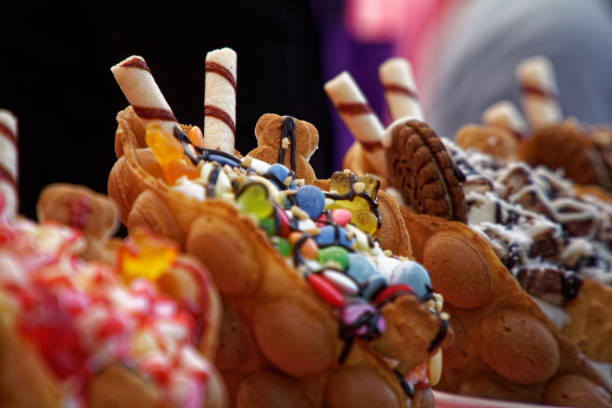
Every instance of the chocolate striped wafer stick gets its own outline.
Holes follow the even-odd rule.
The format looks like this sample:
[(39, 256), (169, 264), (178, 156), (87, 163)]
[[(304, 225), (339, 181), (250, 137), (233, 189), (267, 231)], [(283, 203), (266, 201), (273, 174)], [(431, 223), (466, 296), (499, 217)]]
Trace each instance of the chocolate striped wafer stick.
[(159, 123), (166, 132), (172, 135), (178, 122), (176, 118), (155, 81), (149, 68), (144, 59), (139, 56), (130, 56), (111, 68), (112, 73), (127, 99), (140, 119), (144, 122), (145, 127), (152, 122)]
[(18, 182), (18, 156), (17, 133), (17, 119), (10, 111), (6, 110), (0, 109), (0, 217), (7, 217), (12, 218), (18, 213), (19, 205)]
[(481, 119), (484, 124), (503, 128), (511, 132), (518, 139), (523, 139), (527, 129), (527, 125), (523, 117), (514, 103), (508, 100), (502, 100), (488, 107), (482, 114)]
[(393, 121), (404, 117), (414, 119), (421, 121), (425, 121), (422, 107), (419, 101), (414, 77), (411, 65), (407, 59), (396, 57), (386, 60), (379, 68), (379, 77), (383, 87), (386, 100), (390, 110)]
[(547, 57), (541, 56), (535, 56), (520, 62), (517, 67), (516, 72), (517, 79), (521, 88), (523, 109), (530, 125), (534, 127), (542, 126), (559, 122), (562, 120), (562, 115), (561, 108), (558, 102), (558, 91), (553, 67), (551, 62)]
[(376, 169), (382, 175), (386, 174), (386, 162), (384, 149), (382, 143), (382, 137), (384, 133), (384, 128), (379, 119), (369, 106), (367, 100), (349, 73), (345, 71), (329, 81), (323, 86), (339, 114), (357, 141), (362, 145), (364, 154), (368, 160)]
[(204, 127), (204, 148), (219, 150), (232, 155), (234, 154), (235, 140), (236, 102), (236, 95), (237, 55), (235, 51), (229, 48), (222, 48), (208, 53), (206, 57), (205, 70)]

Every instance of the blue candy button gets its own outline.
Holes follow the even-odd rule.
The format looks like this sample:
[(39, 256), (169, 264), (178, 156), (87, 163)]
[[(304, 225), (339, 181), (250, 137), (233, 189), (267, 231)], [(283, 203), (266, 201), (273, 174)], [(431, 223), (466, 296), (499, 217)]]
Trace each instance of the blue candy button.
[[(277, 184), (279, 188), (284, 188), (284, 181), (290, 174), (289, 169), (285, 166), (279, 163), (275, 163), (270, 166), (266, 172), (266, 174), (273, 175), (276, 179), (271, 180)], [(295, 188), (295, 182), (293, 179), (290, 188)]]
[(409, 260), (405, 260), (395, 267), (391, 272), (390, 281), (391, 284), (406, 284), (412, 287), (416, 295), (421, 299), (427, 298), (430, 294), (432, 285), (430, 277), (426, 269), (419, 263)]
[(375, 274), (376, 270), (374, 266), (367, 258), (360, 254), (354, 253), (349, 253), (349, 265), (346, 273), (361, 285), (367, 281), (369, 277)]
[(373, 298), (383, 289), (387, 286), (387, 282), (385, 278), (381, 275), (374, 275), (367, 281), (367, 285), (363, 292), (363, 297), (369, 300)]
[(323, 247), (333, 245), (338, 245), (342, 246), (346, 248), (351, 248), (354, 243), (354, 238), (349, 240), (345, 229), (341, 227), (328, 225), (319, 229), (319, 234), (314, 237), (315, 241), (319, 247)]
[(295, 198), (298, 206), (308, 214), (311, 218), (316, 219), (321, 215), (325, 207), (325, 195), (317, 186), (307, 185), (302, 187), (297, 190)]

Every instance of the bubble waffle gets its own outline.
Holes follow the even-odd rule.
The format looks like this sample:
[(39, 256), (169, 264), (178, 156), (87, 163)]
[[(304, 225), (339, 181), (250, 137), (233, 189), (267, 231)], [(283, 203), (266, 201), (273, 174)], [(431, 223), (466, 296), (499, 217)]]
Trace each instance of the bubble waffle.
[[(318, 134), (312, 125), (290, 117), (267, 114), (258, 121), (255, 131), (260, 146), (244, 157), (198, 146), (190, 137), (195, 127), (176, 125), (170, 132), (130, 107), (119, 114), (115, 145), (119, 158), (109, 177), (109, 194), (119, 203), (122, 220), (131, 230), (142, 224), (175, 240), (208, 265), (224, 297), (224, 321), (216, 363), (223, 373), (235, 406), (269, 406), (283, 399), (305, 406), (402, 406), (412, 401), (413, 406), (430, 406), (433, 402), (429, 384), (440, 379), (441, 346), (450, 340), (447, 316), (441, 313), (443, 300), (438, 294), (432, 308), (424, 303), (434, 295), (426, 270), (408, 257), (393, 256), (372, 237), (372, 233), (410, 255), (406, 231), (397, 205), (384, 194), (378, 198), (379, 181), (374, 177), (338, 172), (329, 180), (306, 184), (314, 173), (306, 160), (315, 149)], [(146, 94), (138, 82), (119, 83), (127, 96)], [(184, 161), (192, 163), (200, 174), (194, 175)], [(184, 155), (177, 155), (177, 143), (182, 145)], [(388, 230), (381, 227), (384, 220), (391, 220)], [(328, 184), (328, 192), (318, 187)]]
[[(119, 113), (117, 137), (124, 151), (109, 176), (109, 194), (119, 203), (123, 220), (130, 230), (144, 224), (157, 232), (177, 239), (189, 252), (205, 262), (224, 298), (224, 319), (216, 364), (223, 374), (236, 406), (269, 406), (282, 400), (294, 401), (297, 406), (371, 406), (375, 403), (401, 407), (412, 393), (416, 400), (431, 401), (420, 394), (428, 393), (427, 363), (446, 338), (447, 325), (437, 312), (426, 307), (423, 300), (431, 295), (417, 264), (406, 259), (387, 256), (374, 240), (354, 225), (368, 229), (387, 219), (395, 219), (402, 233), (383, 238), (402, 246), (407, 236), (396, 205), (386, 197), (381, 208), (376, 200), (377, 181), (372, 177), (358, 178), (348, 173), (337, 173), (331, 180), (316, 182), (322, 187), (329, 185), (330, 191), (325, 193), (318, 187), (305, 185), (285, 166), (266, 163), (249, 155), (241, 159), (213, 151), (203, 151), (204, 157), (199, 164), (205, 193), (183, 180), (171, 187), (159, 176), (163, 171), (140, 141), (146, 140), (145, 130), (132, 108)], [(353, 222), (342, 227), (333, 220), (341, 220), (348, 211)], [(411, 289), (401, 282), (411, 282), (420, 297), (410, 294)]]
[[(435, 284), (450, 305), (457, 307), (451, 314), (458, 327), (457, 340), (448, 352), (452, 354), (450, 366), (445, 363), (442, 388), (462, 393), (500, 398), (540, 402), (553, 400), (554, 390), (544, 393), (543, 389), (557, 390), (557, 383), (567, 383), (564, 378), (575, 370), (590, 379), (589, 392), (605, 396), (596, 407), (609, 405), (609, 389), (598, 376), (520, 288), (499, 258), (509, 265), (522, 259), (516, 250), (518, 246), (498, 245), (493, 236), (516, 238), (518, 234), (508, 233), (496, 217), (518, 224), (523, 217), (530, 220), (529, 226), (522, 223), (516, 229), (529, 228), (529, 239), (517, 239), (533, 257), (558, 255), (561, 248), (560, 226), (554, 221), (532, 211), (537, 209), (554, 213), (560, 210), (567, 228), (585, 234), (608, 230), (604, 223), (598, 227), (579, 216), (584, 207), (565, 199), (549, 207), (545, 201), (534, 199), (539, 194), (531, 190), (520, 191), (526, 183), (518, 183), (515, 177), (505, 174), (507, 188), (503, 191), (532, 210), (501, 205), (481, 205), (482, 212), (474, 211), (477, 197), (486, 197), (477, 204), (487, 202), (486, 195), (500, 186), (500, 180), (490, 178), (490, 173), (499, 169), (495, 158), (475, 152), (469, 161), (455, 153), (459, 150), (455, 145), (438, 140), (437, 152), (444, 152), (448, 177), (445, 181), (461, 192), (461, 199), (466, 205), (464, 213), (471, 226), (475, 218), (487, 216), (489, 221), (481, 225), (487, 230), (471, 229), (463, 224), (418, 214), (418, 210), (439, 216), (438, 207), (427, 207), (417, 204), (436, 193), (440, 196), (451, 197), (448, 188), (424, 188), (415, 183), (415, 174), (427, 180), (443, 179), (439, 163), (435, 162), (438, 177), (432, 177), (426, 172), (419, 172), (427, 163), (416, 153), (417, 149), (404, 147), (410, 144), (412, 132), (401, 129), (427, 126), (409, 117), (396, 119), (385, 133), (383, 144), (387, 149), (387, 183), (396, 189), (389, 189), (401, 203), (415, 257), (438, 275)], [(576, 297), (578, 284), (568, 276), (565, 281), (558, 272), (552, 280), (555, 284), (557, 302), (564, 292)], [(357, 149), (351, 148), (345, 158), (345, 166), (362, 170), (364, 162)], [(487, 133), (484, 128), (480, 133), (464, 132), (462, 138), (478, 145)], [(583, 314), (600, 301), (582, 297), (573, 304), (582, 304), (585, 308), (576, 308)], [(520, 282), (534, 289), (546, 289), (546, 279), (535, 280), (525, 279)], [(551, 190), (561, 190), (566, 183), (546, 173)], [(551, 346), (546, 351), (538, 350), (539, 345), (529, 344), (529, 336), (538, 337)], [(527, 338), (515, 332), (523, 322), (532, 327)], [(520, 358), (535, 359), (543, 363), (533, 371)], [(499, 155), (506, 154), (513, 146), (490, 146)], [(559, 350), (567, 356), (558, 361), (558, 355), (551, 355), (550, 350)], [(605, 334), (609, 327), (605, 324), (594, 334)], [(490, 283), (499, 279), (498, 295)], [(415, 171), (407, 172), (402, 162), (415, 167)], [(473, 171), (474, 167), (490, 169), (483, 174)], [(515, 137), (501, 131), (503, 141)], [(468, 183), (470, 188), (463, 200), (463, 191)], [(601, 340), (593, 341), (593, 348), (601, 346)], [(519, 371), (525, 371), (526, 378), (518, 378)], [(565, 368), (561, 360), (574, 362)], [(531, 179), (523, 172), (519, 180)], [(544, 267), (543, 274), (550, 278), (551, 274)], [(578, 398), (581, 391), (577, 390), (571, 398)], [(429, 138), (438, 138), (430, 129)], [(511, 114), (504, 119), (517, 119)], [(431, 163), (434, 154), (426, 157)], [(514, 122), (517, 130), (521, 124)]]
[[(39, 212), (47, 221), (38, 225), (26, 219), (0, 219), (0, 343), (0, 399), (10, 407), (111, 406), (121, 407), (170, 406), (194, 406), (221, 407), (226, 405), (225, 389), (219, 375), (209, 361), (216, 351), (220, 313), (218, 296), (205, 271), (197, 261), (178, 253), (175, 246), (144, 231), (134, 231), (129, 239), (116, 243), (116, 267), (97, 261), (85, 261), (79, 255), (85, 251), (91, 258), (100, 253), (90, 249), (97, 247), (85, 241), (93, 236), (106, 237), (117, 221), (108, 215), (117, 214), (114, 205), (86, 188), (58, 185), (47, 187), (39, 204)], [(77, 217), (79, 229), (62, 226), (59, 222), (74, 223), (75, 217), (65, 217), (59, 209), (83, 202), (92, 203), (87, 218)], [(141, 277), (157, 265), (157, 275), (150, 280)], [(104, 257), (111, 253), (108, 247)]]
[[(451, 318), (451, 325), (456, 329), (454, 345), (446, 350), (442, 379), (438, 387), (442, 390), (485, 397), (555, 404), (559, 403), (558, 383), (563, 382), (565, 387), (566, 404), (572, 406), (581, 400), (574, 398), (582, 393), (599, 395), (599, 399), (592, 406), (605, 407), (610, 403), (610, 390), (587, 362), (559, 332), (520, 287), (482, 237), (462, 223), (445, 221), (439, 218), (416, 214), (407, 209), (402, 209), (413, 244), (414, 256), (429, 268), (433, 283), (444, 295)], [(577, 381), (567, 381), (571, 377)]]

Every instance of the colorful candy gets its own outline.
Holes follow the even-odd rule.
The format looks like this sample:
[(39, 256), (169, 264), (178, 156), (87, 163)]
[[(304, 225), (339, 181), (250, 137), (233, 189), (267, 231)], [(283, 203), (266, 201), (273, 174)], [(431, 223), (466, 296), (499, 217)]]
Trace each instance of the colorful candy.
[(325, 207), (325, 196), (321, 189), (315, 186), (309, 185), (298, 188), (295, 196), (297, 204), (300, 208), (308, 214), (310, 218), (316, 219), (321, 215)]
[(279, 238), (276, 243), (276, 246), (279, 252), (283, 257), (287, 257), (291, 255), (292, 251), (292, 247), (290, 243), (287, 239), (281, 238)]
[(348, 210), (341, 208), (339, 208), (332, 211), (332, 221), (337, 224), (343, 227), (347, 225), (351, 220), (352, 216), (352, 213)]
[(343, 295), (328, 281), (323, 277), (314, 273), (310, 273), (306, 278), (307, 281), (311, 286), (316, 293), (324, 300), (332, 306), (338, 308), (342, 307), (345, 303), (345, 299)]
[(391, 284), (405, 284), (410, 286), (418, 297), (422, 300), (432, 294), (432, 282), (426, 269), (419, 263), (409, 260), (405, 260), (395, 267), (392, 271), (389, 280)]
[(194, 164), (185, 157), (182, 144), (174, 137), (164, 132), (161, 125), (156, 123), (152, 123), (147, 126), (145, 138), (145, 142), (150, 148), (161, 166), (166, 180), (170, 185), (174, 185), (177, 179), (182, 176), (186, 176), (191, 179), (199, 177), (199, 173)]
[(295, 181), (292, 177), (290, 185), (285, 185), (285, 180), (291, 175), (290, 170), (285, 166), (279, 163), (275, 163), (270, 166), (267, 170), (265, 174), (267, 176), (274, 176), (270, 179), (281, 189), (288, 188), (295, 189)]
[(403, 284), (394, 284), (383, 289), (377, 294), (374, 300), (375, 303), (379, 304), (401, 293), (413, 293), (412, 289), (409, 285)]
[(344, 248), (339, 246), (328, 246), (328, 247), (321, 249), (318, 254), (317, 259), (322, 265), (333, 265), (343, 270), (347, 268), (349, 264), (349, 255), (348, 251)]
[(367, 285), (363, 291), (363, 298), (370, 300), (373, 298), (382, 290), (387, 286), (387, 282), (385, 278), (381, 275), (376, 274), (378, 275), (374, 275), (368, 280)]
[(253, 183), (244, 187), (238, 195), (236, 199), (241, 212), (254, 215), (257, 219), (261, 220), (270, 216), (273, 212), (275, 207), (269, 199), (267, 189), (263, 184), (257, 183)]
[(372, 276), (376, 274), (376, 269), (374, 265), (367, 258), (360, 254), (356, 253), (350, 253), (348, 256), (349, 260), (349, 264), (346, 273), (359, 284), (363, 284)]
[(143, 230), (135, 229), (129, 238), (120, 248), (118, 252), (118, 263), (120, 271), (128, 283), (138, 277), (144, 277), (153, 281), (163, 274), (174, 261), (178, 254), (178, 250), (175, 244), (170, 241), (155, 237)]
[(188, 131), (188, 136), (191, 142), (194, 146), (200, 147), (204, 147), (204, 140), (202, 132), (198, 126), (194, 126)]
[(354, 238), (348, 238), (347, 233), (345, 229), (337, 226), (328, 225), (323, 227), (319, 229), (319, 234), (314, 237), (315, 240), (320, 247), (328, 246), (333, 245), (338, 245), (342, 246), (346, 248), (351, 248), (354, 242)]
[(334, 210), (342, 209), (350, 212), (352, 216), (351, 221), (353, 224), (366, 233), (373, 234), (376, 230), (378, 226), (378, 218), (370, 210), (370, 204), (362, 197), (357, 196), (350, 200), (338, 200), (328, 207), (329, 209)]
[[(349, 326), (354, 325), (363, 315), (369, 314), (373, 316), (376, 315), (376, 309), (368, 303), (362, 302), (356, 302), (346, 306), (341, 313), (341, 318), (344, 325)], [(368, 323), (366, 322), (355, 329), (355, 334), (359, 336), (363, 336), (367, 335), (369, 330)], [(386, 328), (386, 323), (383, 317), (379, 316), (376, 322), (376, 328), (379, 333), (383, 333)]]
[(325, 270), (321, 273), (325, 278), (341, 292), (346, 295), (356, 295), (359, 291), (359, 286), (349, 277), (343, 273), (333, 270)]

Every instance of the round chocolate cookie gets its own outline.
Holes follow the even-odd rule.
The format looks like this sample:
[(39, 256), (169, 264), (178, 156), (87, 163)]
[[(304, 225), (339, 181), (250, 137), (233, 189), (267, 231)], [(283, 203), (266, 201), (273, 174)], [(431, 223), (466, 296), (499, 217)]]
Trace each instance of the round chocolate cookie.
[(406, 203), (418, 212), (466, 223), (467, 218), (467, 208), (461, 182), (463, 178), (461, 173), (456, 169), (450, 156), (446, 150), (442, 141), (428, 125), (422, 122), (414, 120), (408, 120), (395, 126), (391, 130), (391, 144), (386, 152), (387, 163), (389, 171), (389, 184), (400, 191)]

